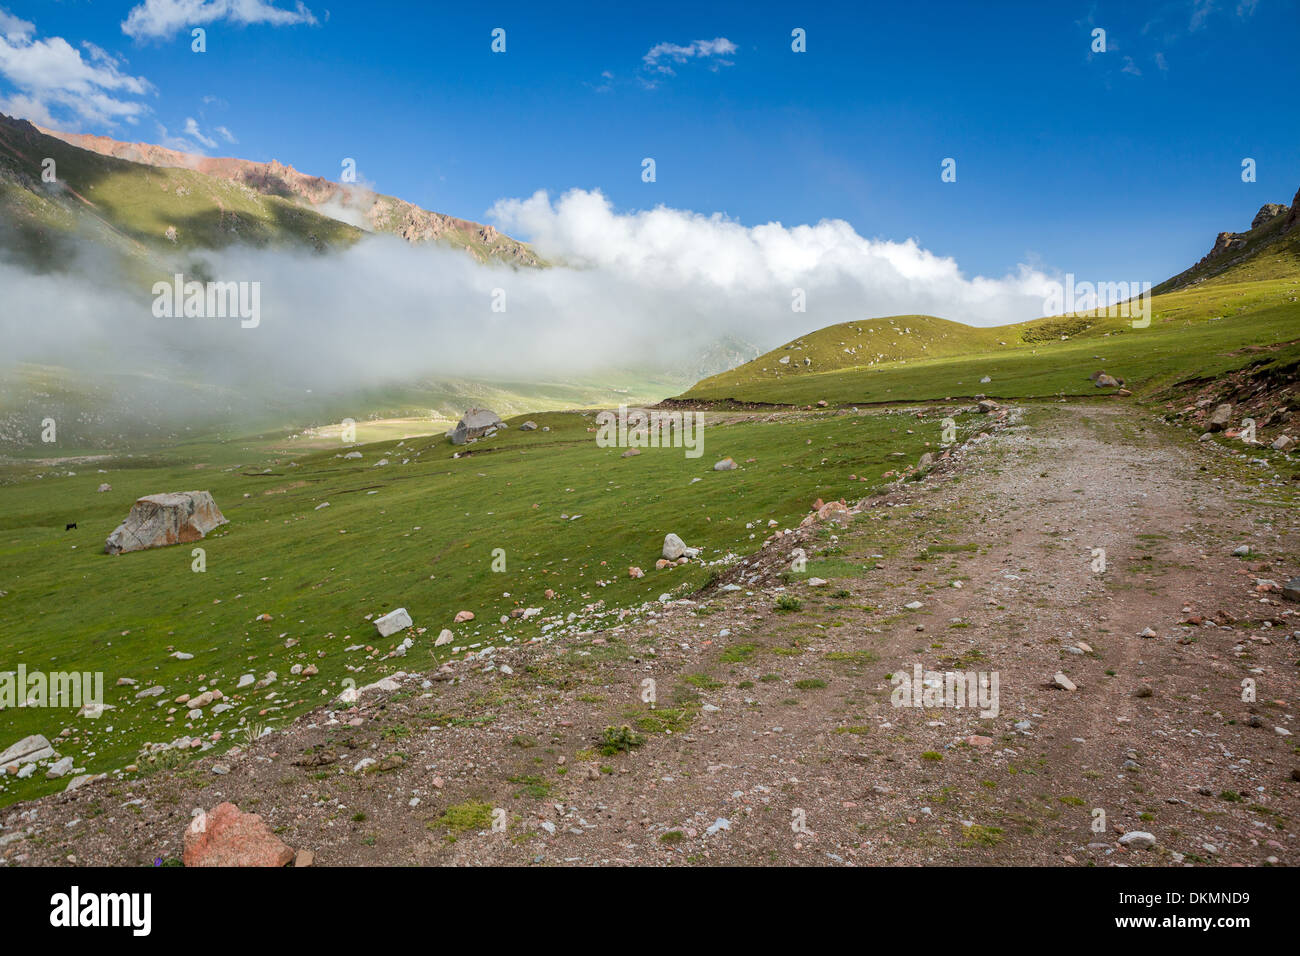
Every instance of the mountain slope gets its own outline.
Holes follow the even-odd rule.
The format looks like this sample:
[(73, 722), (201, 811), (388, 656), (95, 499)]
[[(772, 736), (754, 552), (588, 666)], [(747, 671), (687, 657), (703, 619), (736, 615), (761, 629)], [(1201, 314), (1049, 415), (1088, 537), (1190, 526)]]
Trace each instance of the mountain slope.
[(481, 262), (493, 259), (525, 266), (543, 266), (542, 261), (528, 245), (502, 234), (493, 227), (425, 210), (411, 203), (357, 186), (333, 182), (320, 177), (306, 175), (273, 159), (269, 164), (227, 157), (217, 158), (193, 155), (150, 144), (120, 142), (105, 137), (64, 132), (39, 128), (42, 133), (84, 150), (157, 168), (190, 169), (216, 179), (244, 186), (263, 196), (276, 197), (372, 232), (395, 234), (411, 242), (438, 241), (464, 249)]
[[(352, 244), (363, 235), (362, 230), (303, 207), (285, 197), (261, 194), (245, 185), (214, 178), (192, 169), (152, 167), (83, 150), (42, 132), (32, 124), (0, 115), (0, 226), (14, 234), (17, 240), (4, 243), (7, 253), (36, 266), (57, 267), (64, 242), (73, 234), (91, 238), (118, 252), (137, 256), (203, 248), (221, 248), (232, 244), (308, 246), (320, 250)], [(44, 169), (51, 169), (55, 181), (44, 181)]]
[[(463, 249), (482, 262), (498, 261), (520, 266), (545, 265), (529, 246), (486, 226), (431, 212), (398, 199), (304, 175), (283, 164), (197, 157), (152, 145), (119, 143), (105, 138), (52, 132), (0, 114), (0, 227), (14, 236), (3, 244), (12, 255), (38, 268), (57, 267), (66, 237), (78, 233), (119, 252), (137, 255), (225, 247), (233, 244), (306, 246), (319, 251), (351, 245), (368, 232), (393, 233), (411, 242), (434, 241)], [(54, 182), (42, 179), (47, 160), (53, 160)]]

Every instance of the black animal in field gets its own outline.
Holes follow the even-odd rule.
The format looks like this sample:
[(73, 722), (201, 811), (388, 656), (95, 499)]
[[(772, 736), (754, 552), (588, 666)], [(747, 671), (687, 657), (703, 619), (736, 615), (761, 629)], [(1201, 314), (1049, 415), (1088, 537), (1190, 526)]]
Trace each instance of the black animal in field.
[(73, 523), (68, 523), (65, 528), (65, 532), (68, 531), (77, 529), (77, 525), (74, 521)]

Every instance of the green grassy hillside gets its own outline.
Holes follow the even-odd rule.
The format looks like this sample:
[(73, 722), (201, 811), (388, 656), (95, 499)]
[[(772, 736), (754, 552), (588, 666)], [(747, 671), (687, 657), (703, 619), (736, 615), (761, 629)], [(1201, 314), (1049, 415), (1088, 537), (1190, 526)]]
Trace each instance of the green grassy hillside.
[[(655, 570), (665, 533), (676, 532), (713, 564), (759, 549), (772, 520), (793, 527), (816, 498), (861, 497), (888, 472), (914, 461), (941, 434), (938, 414), (923, 422), (911, 413), (809, 415), (784, 421), (705, 425), (703, 458), (687, 458), (681, 449), (646, 449), (639, 457), (623, 458), (621, 448), (598, 448), (592, 413), (531, 415), (546, 431), (509, 431), (458, 450), (441, 437), (362, 445), (360, 460), (343, 459), (343, 445), (307, 451), (289, 438), (179, 442), (134, 455), (75, 461), (0, 463), (0, 657), (8, 669), (102, 671), (110, 711), (98, 719), (79, 718), (66, 708), (0, 709), (0, 746), (37, 732), (53, 740), (68, 727), (57, 748), (89, 772), (116, 772), (134, 762), (143, 744), (221, 732), (225, 744), (241, 740), (250, 726), (281, 722), (334, 696), (348, 680), (365, 685), (389, 671), (433, 668), (453, 647), (432, 648), (440, 629), (452, 628), (457, 648), (616, 625), (615, 611), (698, 589), (713, 573), (703, 564)], [(103, 542), (141, 494), (209, 489), (230, 522), (205, 539), (206, 571), (194, 572), (191, 544), (112, 557), (102, 553)], [(404, 635), (381, 640), (367, 617), (405, 606), (422, 633), (407, 657), (381, 660)], [(235, 709), (191, 721), (175, 697), (220, 688)], [(63, 788), (67, 781), (0, 776), (0, 804)], [(267, 687), (238, 689), (239, 676), (277, 674)], [(498, 623), (516, 607), (543, 607), (541, 616)], [(741, 463), (737, 471), (714, 472), (711, 464), (726, 455)], [(295, 664), (320, 668), (315, 677), (290, 673)], [(468, 625), (452, 623), (460, 609), (477, 615)], [(166, 688), (160, 697), (135, 696), (154, 684)], [(505, 571), (493, 571), (495, 549), (504, 551)], [(978, 426), (964, 415), (959, 423), (963, 438)], [(628, 577), (631, 564), (645, 569), (644, 578)]]
[[(188, 169), (152, 167), (117, 159), (71, 146), (22, 122), (0, 117), (0, 225), (25, 238), (29, 247), (16, 251), (21, 258), (56, 265), (62, 237), (75, 232), (106, 240), (120, 250), (134, 253), (223, 247), (233, 244), (306, 246), (321, 249), (351, 244), (364, 233), (354, 227), (308, 210), (282, 197), (262, 195), (244, 186), (216, 179)], [(57, 182), (42, 182), (43, 162), (52, 158)]]
[[(928, 317), (898, 317), (828, 327), (722, 374), (699, 381), (682, 399), (804, 405), (822, 400), (835, 404), (928, 400), (984, 394), (996, 397), (1024, 398), (1099, 394), (1089, 376), (1098, 368), (1123, 379), (1132, 390), (1148, 391), (1191, 378), (1217, 375), (1261, 360), (1293, 362), (1300, 344), (1300, 261), (1292, 243), (1270, 246), (1268, 256), (1236, 265), (1213, 279), (1152, 298), (1150, 326), (1134, 329), (1132, 319), (1094, 312), (980, 329)], [(1272, 277), (1241, 281), (1253, 271)], [(854, 354), (849, 342), (864, 342)]]

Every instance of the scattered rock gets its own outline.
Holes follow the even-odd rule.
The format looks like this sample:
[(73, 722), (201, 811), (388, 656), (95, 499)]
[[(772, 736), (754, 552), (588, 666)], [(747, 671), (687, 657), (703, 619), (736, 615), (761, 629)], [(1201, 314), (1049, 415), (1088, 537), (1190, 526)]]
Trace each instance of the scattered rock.
[(1156, 840), (1153, 834), (1143, 831), (1130, 831), (1119, 838), (1120, 844), (1131, 849), (1150, 849), (1155, 846)]
[(1228, 403), (1218, 405), (1208, 422), (1208, 431), (1213, 432), (1222, 431), (1227, 427), (1231, 419), (1233, 406)]
[(670, 533), (665, 536), (662, 549), (662, 557), (669, 561), (675, 561), (684, 556), (687, 556), (689, 550), (680, 537), (673, 533)]
[(385, 638), (412, 626), (412, 620), (404, 607), (400, 607), (376, 619), (374, 623), (380, 636)]
[(22, 739), (4, 751), (0, 756), (0, 767), (8, 767), (15, 764), (20, 765), (57, 756), (47, 738), (39, 734), (35, 734)]

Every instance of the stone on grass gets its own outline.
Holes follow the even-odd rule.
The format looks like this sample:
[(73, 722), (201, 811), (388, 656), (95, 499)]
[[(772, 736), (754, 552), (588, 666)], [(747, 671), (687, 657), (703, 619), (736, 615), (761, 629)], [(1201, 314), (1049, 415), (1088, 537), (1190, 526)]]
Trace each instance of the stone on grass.
[(505, 425), (496, 413), (489, 409), (470, 408), (452, 431), (447, 433), (453, 445), (465, 445), (469, 440), (482, 437)]
[(378, 618), (374, 622), (380, 636), (385, 638), (412, 626), (412, 620), (404, 607), (400, 607)]
[(39, 734), (35, 734), (24, 738), (8, 748), (0, 756), (0, 768), (32, 762), (57, 756), (47, 738)]
[(665, 536), (662, 551), (662, 557), (667, 560), (671, 561), (675, 561), (686, 554), (687, 549), (684, 543), (680, 537), (673, 533), (670, 533)]
[(212, 530), (228, 522), (206, 490), (144, 496), (136, 501), (124, 522), (105, 540), (105, 553), (116, 554), (201, 540)]

